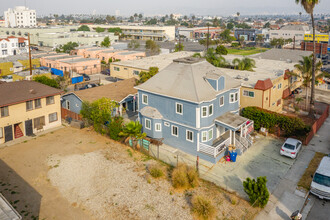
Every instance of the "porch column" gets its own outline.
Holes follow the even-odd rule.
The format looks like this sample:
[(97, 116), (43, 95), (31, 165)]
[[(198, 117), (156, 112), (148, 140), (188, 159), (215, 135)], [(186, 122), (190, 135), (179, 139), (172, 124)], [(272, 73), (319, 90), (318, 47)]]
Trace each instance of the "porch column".
[(236, 131), (233, 131), (233, 144), (235, 147), (235, 139)]
[(243, 125), (241, 125), (240, 131), (241, 129), (240, 133), (240, 137), (243, 137)]
[(244, 129), (244, 136), (246, 139), (247, 127), (246, 123), (245, 122)]
[(199, 152), (200, 144), (199, 139), (200, 135), (201, 134), (197, 133), (197, 152)]
[(122, 115), (122, 109), (123, 107), (121, 103), (119, 107), (119, 113), (121, 117)]
[(232, 130), (229, 130), (230, 132), (229, 131), (230, 135), (230, 146), (232, 143)]

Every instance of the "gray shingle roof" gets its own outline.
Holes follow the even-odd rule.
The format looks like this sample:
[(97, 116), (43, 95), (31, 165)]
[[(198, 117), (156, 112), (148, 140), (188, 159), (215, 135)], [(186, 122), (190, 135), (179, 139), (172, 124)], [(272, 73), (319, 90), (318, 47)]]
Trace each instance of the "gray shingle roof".
[(294, 63), (298, 63), (302, 58), (302, 56), (308, 56), (312, 54), (312, 52), (310, 51), (293, 50), (285, 49), (275, 49), (275, 48), (265, 52), (249, 56), (252, 58), (256, 58), (255, 59), (259, 58), (263, 59), (276, 60), (285, 61), (290, 60)]
[(147, 91), (158, 94), (180, 99), (197, 103), (200, 103), (205, 101), (209, 101), (215, 98), (218, 94), (224, 92), (222, 91), (216, 91), (209, 83), (206, 79), (207, 75), (212, 75), (212, 79), (217, 78), (221, 76), (225, 77), (225, 86), (224, 90), (227, 90), (232, 88), (236, 88), (240, 86), (240, 82), (234, 79), (226, 74), (220, 69), (213, 66), (204, 60), (200, 60), (199, 62), (191, 64), (182, 62), (174, 62), (158, 73), (153, 77), (143, 84), (136, 87), (138, 89)]
[(155, 119), (162, 119), (163, 117), (159, 111), (155, 108), (148, 106), (145, 107), (140, 110), (140, 112), (141, 114), (147, 117)]

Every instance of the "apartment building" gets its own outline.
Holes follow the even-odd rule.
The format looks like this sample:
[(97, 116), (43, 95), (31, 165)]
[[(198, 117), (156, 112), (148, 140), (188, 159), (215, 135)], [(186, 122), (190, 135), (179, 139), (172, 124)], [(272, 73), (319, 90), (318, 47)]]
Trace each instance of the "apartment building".
[(5, 57), (20, 54), (29, 52), (28, 51), (28, 41), (26, 38), (22, 37), (18, 37), (10, 36), (11, 37), (4, 38), (0, 38), (0, 58), (4, 58)]
[(271, 30), (269, 31), (270, 35), (270, 39), (276, 38), (291, 39), (295, 38), (295, 41), (298, 43), (302, 42), (304, 40), (304, 36), (305, 34), (309, 34), (311, 33), (311, 29), (309, 26), (303, 25), (287, 25), (277, 30)]
[(0, 85), (0, 94), (7, 94), (0, 96), (0, 144), (26, 136), (30, 136), (38, 132), (57, 127), (61, 125), (61, 112), (60, 95), (63, 91), (32, 81), (16, 81), (18, 82), (2, 83)]
[(33, 27), (37, 26), (36, 17), (36, 11), (34, 10), (32, 10), (24, 6), (18, 6), (13, 9), (9, 8), (8, 10), (4, 12), (5, 23), (5, 27)]

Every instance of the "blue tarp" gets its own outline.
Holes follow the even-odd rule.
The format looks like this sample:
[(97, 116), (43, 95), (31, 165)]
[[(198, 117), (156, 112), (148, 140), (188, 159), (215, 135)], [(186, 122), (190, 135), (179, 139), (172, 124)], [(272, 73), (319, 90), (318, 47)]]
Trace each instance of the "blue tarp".
[(63, 78), (63, 71), (58, 69), (52, 68), (51, 69), (51, 73), (55, 75), (62, 76)]
[(79, 77), (74, 77), (71, 79), (72, 83), (73, 84), (80, 83), (78, 82), (83, 82), (83, 76), (77, 76)]

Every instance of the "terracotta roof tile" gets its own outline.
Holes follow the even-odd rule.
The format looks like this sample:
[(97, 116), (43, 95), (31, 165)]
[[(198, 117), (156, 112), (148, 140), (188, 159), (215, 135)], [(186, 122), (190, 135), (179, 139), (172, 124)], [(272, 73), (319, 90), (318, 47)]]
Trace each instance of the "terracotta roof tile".
[(269, 78), (265, 80), (258, 80), (256, 84), (255, 85), (254, 89), (263, 90), (263, 91), (268, 90), (268, 89), (273, 87), (272, 81)]
[(290, 94), (291, 93), (289, 88), (285, 89), (283, 92), (283, 96), (282, 97), (283, 99), (287, 98)]

